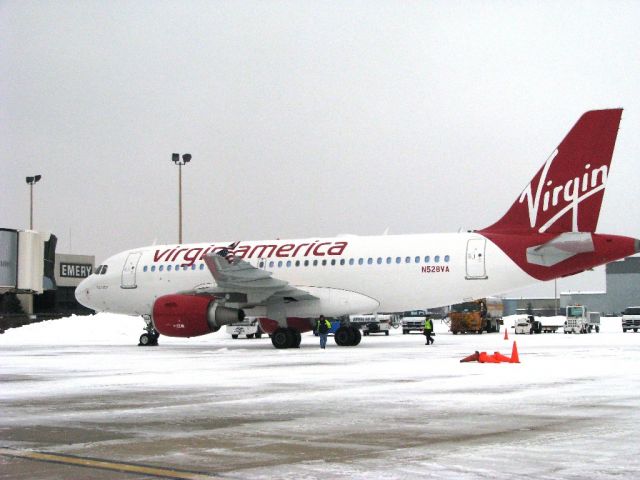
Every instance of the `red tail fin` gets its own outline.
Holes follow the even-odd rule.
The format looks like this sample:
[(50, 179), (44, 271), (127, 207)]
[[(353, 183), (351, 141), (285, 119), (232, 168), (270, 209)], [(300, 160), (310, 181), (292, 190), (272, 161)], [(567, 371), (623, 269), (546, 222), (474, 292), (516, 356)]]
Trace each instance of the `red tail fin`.
[(612, 109), (585, 112), (503, 217), (496, 223), (480, 232), (484, 233), (533, 233), (594, 232), (596, 228), (622, 112), (622, 109)]

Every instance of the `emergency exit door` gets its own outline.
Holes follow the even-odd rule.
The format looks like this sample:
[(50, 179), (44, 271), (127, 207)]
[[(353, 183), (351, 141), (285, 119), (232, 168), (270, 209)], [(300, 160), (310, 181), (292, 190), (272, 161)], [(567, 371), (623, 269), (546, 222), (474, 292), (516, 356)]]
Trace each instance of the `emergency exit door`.
[(141, 253), (132, 253), (128, 255), (123, 268), (121, 282), (121, 288), (137, 288), (136, 279), (136, 273), (137, 265), (141, 256)]
[(486, 270), (485, 257), (486, 239), (482, 238), (475, 238), (473, 239), (469, 239), (467, 244), (466, 261), (466, 279), (487, 279)]

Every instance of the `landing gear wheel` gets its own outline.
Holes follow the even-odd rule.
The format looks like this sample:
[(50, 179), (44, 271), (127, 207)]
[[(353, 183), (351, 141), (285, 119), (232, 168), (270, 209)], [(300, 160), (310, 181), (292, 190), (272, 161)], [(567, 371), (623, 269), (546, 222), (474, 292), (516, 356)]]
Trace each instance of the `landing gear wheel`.
[(298, 348), (301, 342), (301, 336), (300, 332), (291, 328), (284, 328), (280, 327), (271, 336), (272, 343), (274, 347), (279, 349), (290, 348)]
[(292, 341), (292, 336), (288, 328), (279, 328), (274, 332), (272, 333), (271, 337), (272, 343), (275, 348), (280, 349), (290, 348)]
[(140, 336), (139, 341), (139, 346), (154, 346), (158, 344), (158, 338), (157, 336), (150, 333), (145, 333)]
[(342, 346), (349, 346), (353, 340), (353, 333), (349, 328), (345, 327), (341, 327), (334, 333), (334, 339), (337, 345)]
[(236, 334), (232, 334), (232, 339), (237, 339), (238, 337), (238, 335)]
[(298, 330), (288, 329), (290, 330), (293, 336), (293, 343), (290, 348), (299, 348), (301, 341), (301, 334)]
[(360, 330), (354, 327), (350, 327), (353, 331), (353, 340), (350, 346), (357, 346), (360, 342), (362, 338), (362, 336)]
[(340, 327), (335, 333), (334, 339), (337, 345), (342, 346), (355, 346), (359, 344), (362, 337), (361, 332), (357, 328), (353, 327)]
[(144, 329), (147, 332), (140, 336), (138, 346), (157, 346), (160, 333), (154, 328), (153, 323), (150, 316), (146, 315), (142, 317), (146, 325)]

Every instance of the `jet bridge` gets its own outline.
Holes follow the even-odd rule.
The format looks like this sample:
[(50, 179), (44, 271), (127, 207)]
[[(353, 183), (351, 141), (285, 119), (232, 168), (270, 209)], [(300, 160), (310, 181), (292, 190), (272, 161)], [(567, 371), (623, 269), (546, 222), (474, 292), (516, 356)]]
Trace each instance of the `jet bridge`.
[(28, 230), (23, 231), (14, 229), (0, 228), (0, 294), (9, 292), (39, 294), (46, 290), (55, 288), (54, 272), (56, 236), (52, 234)]

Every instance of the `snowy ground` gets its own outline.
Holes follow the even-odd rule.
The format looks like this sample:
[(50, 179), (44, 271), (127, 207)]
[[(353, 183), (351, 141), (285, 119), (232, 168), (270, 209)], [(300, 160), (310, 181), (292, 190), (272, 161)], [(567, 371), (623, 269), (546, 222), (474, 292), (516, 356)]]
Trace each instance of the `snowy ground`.
[[(223, 332), (194, 339), (161, 339), (160, 347), (136, 347), (143, 323), (140, 319), (104, 314), (89, 317), (73, 317), (10, 330), (0, 336), (0, 447), (29, 449), (208, 472), (227, 478), (257, 479), (410, 478), (466, 479), (487, 478), (609, 479), (640, 478), (640, 460), (637, 433), (640, 428), (640, 334), (622, 333), (619, 318), (602, 318), (602, 333), (585, 335), (512, 335), (505, 341), (502, 334), (451, 335), (438, 323), (435, 346), (425, 347), (423, 336), (394, 330), (390, 336), (365, 336), (358, 348), (337, 347), (331, 338), (327, 350), (319, 350), (317, 338), (305, 333), (300, 349), (274, 350), (269, 339), (233, 340)], [(0, 457), (0, 478), (123, 478), (109, 473), (54, 465)], [(515, 338), (522, 364), (458, 363), (476, 350), (510, 354)]]

